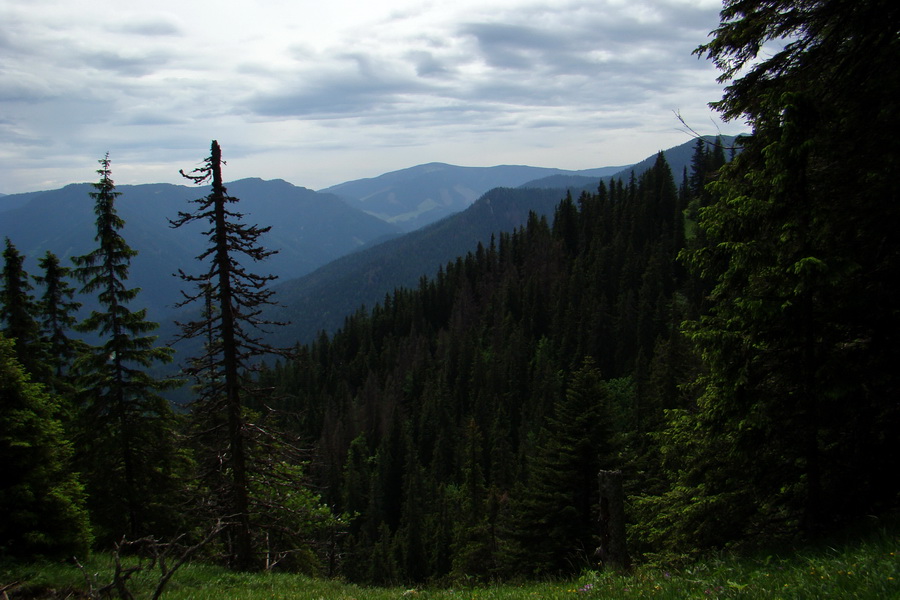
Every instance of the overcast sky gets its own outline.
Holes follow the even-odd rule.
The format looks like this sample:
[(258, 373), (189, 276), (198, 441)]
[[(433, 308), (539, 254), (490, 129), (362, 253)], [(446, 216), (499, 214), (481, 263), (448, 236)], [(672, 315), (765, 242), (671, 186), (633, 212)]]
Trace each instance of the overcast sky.
[(700, 133), (737, 133), (744, 128), (738, 123), (722, 124), (706, 104), (722, 96), (712, 64), (691, 54), (717, 24), (721, 3), (713, 0), (258, 0), (140, 0), (0, 0), (0, 194), (55, 188), (73, 182), (96, 181), (97, 160), (110, 151), (115, 183), (183, 182), (177, 170), (195, 168), (209, 152), (210, 139), (218, 139), (227, 162), (226, 181), (246, 177), (279, 178), (314, 189), (429, 162), (474, 166), (514, 164), (575, 169), (631, 164), (659, 150), (691, 140), (675, 117), (676, 110)]

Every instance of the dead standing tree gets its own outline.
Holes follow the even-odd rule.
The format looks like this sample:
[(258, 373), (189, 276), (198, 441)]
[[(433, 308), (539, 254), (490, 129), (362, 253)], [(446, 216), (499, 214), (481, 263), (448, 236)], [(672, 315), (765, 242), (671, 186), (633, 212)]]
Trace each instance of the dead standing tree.
[(233, 542), (230, 557), (233, 566), (239, 569), (251, 569), (255, 562), (251, 527), (247, 440), (248, 428), (242, 401), (243, 384), (241, 374), (253, 366), (254, 359), (262, 355), (282, 352), (263, 343), (260, 336), (265, 326), (276, 324), (262, 319), (262, 307), (272, 304), (273, 291), (265, 286), (277, 277), (252, 273), (239, 263), (239, 256), (259, 262), (277, 252), (259, 245), (259, 237), (271, 228), (241, 224), (242, 214), (228, 208), (239, 199), (228, 195), (222, 179), (222, 159), (219, 144), (214, 140), (211, 145), (211, 154), (200, 167), (182, 175), (198, 184), (211, 182), (211, 191), (207, 196), (193, 201), (198, 208), (192, 213), (182, 213), (170, 223), (173, 229), (195, 221), (206, 221), (210, 228), (204, 232), (209, 241), (209, 248), (196, 258), (210, 267), (201, 275), (191, 275), (179, 270), (179, 277), (196, 285), (194, 293), (182, 292), (185, 298), (180, 307), (200, 300), (206, 307), (201, 318), (180, 324), (183, 338), (205, 337), (204, 349), (184, 370), (197, 381), (198, 396), (192, 406), (192, 417), (202, 440), (201, 445), (212, 450), (212, 455), (206, 457), (208, 475), (215, 478), (211, 490), (220, 497), (214, 500), (219, 517), (227, 517), (232, 524), (229, 532)]

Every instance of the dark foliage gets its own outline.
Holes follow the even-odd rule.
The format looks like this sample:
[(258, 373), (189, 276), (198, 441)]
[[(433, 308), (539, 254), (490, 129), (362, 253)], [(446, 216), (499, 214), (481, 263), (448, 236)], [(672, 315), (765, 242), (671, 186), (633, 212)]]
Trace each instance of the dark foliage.
[(132, 310), (131, 305), (140, 290), (127, 287), (130, 262), (135, 254), (119, 232), (124, 225), (115, 208), (116, 192), (110, 169), (110, 159), (100, 159), (100, 179), (91, 195), (95, 202), (97, 249), (75, 259), (74, 277), (82, 283), (81, 293), (96, 296), (98, 305), (78, 326), (79, 331), (95, 335), (100, 344), (89, 347), (77, 357), (72, 368), (78, 404), (73, 426), (77, 469), (84, 474), (92, 518), (99, 540), (106, 543), (118, 540), (124, 535), (139, 536), (152, 532), (170, 532), (179, 522), (174, 502), (180, 488), (180, 458), (174, 443), (174, 414), (160, 392), (173, 386), (174, 382), (155, 378), (150, 371), (153, 364), (171, 362), (173, 350), (156, 345), (156, 337), (150, 334), (158, 325), (146, 320), (145, 309)]
[(33, 287), (28, 274), (24, 269), (24, 257), (7, 237), (3, 254), (4, 264), (2, 274), (2, 283), (3, 287), (0, 291), (0, 300), (2, 331), (7, 339), (12, 340), (18, 359), (28, 371), (40, 377), (48, 375), (45, 352), (45, 345), (41, 335), (41, 328), (38, 319), (38, 306), (32, 293)]
[[(764, 534), (823, 531), (845, 516), (882, 510), (897, 501), (896, 473), (900, 460), (895, 440), (900, 422), (895, 364), (900, 323), (892, 290), (900, 272), (896, 231), (900, 223), (895, 176), (900, 160), (893, 133), (898, 124), (897, 101), (900, 83), (895, 65), (900, 57), (899, 8), (891, 2), (727, 2), (713, 40), (697, 50), (717, 63), (729, 85), (717, 106), (726, 116), (746, 118), (754, 127), (735, 160), (721, 172), (719, 182), (706, 188), (707, 206), (699, 211), (704, 243), (684, 255), (690, 267), (712, 285), (708, 306), (687, 328), (709, 371), (697, 380), (700, 396), (689, 412), (674, 414), (666, 434), (675, 478), (670, 491), (657, 502), (655, 540), (716, 546)], [(769, 41), (786, 41), (782, 49), (769, 55), (761, 49)]]
[[(446, 265), (433, 279), (422, 278), (416, 289), (398, 289), (371, 310), (349, 316), (340, 332), (301, 349), (297, 359), (261, 373), (261, 383), (277, 387), (281, 408), (301, 413), (297, 432), (319, 442), (317, 478), (331, 504), (358, 515), (346, 539), (344, 566), (348, 576), (382, 582), (458, 576), (534, 575), (563, 573), (591, 563), (595, 543), (593, 528), (597, 470), (638, 460), (636, 423), (648, 428), (674, 399), (638, 400), (634, 390), (662, 377), (650, 368), (656, 347), (665, 347), (680, 319), (682, 272), (672, 267), (684, 237), (681, 213), (687, 199), (679, 194), (667, 164), (661, 156), (651, 170), (627, 184), (617, 181), (577, 200), (568, 197), (558, 205), (552, 224), (533, 213), (524, 226)], [(373, 572), (366, 567), (376, 555), (386, 566)]]
[(59, 411), (57, 400), (47, 394), (40, 384), (31, 382), (15, 356), (12, 343), (0, 334), (0, 461), (4, 466), (4, 473), (0, 487), (0, 510), (4, 514), (0, 524), (0, 557), (30, 558), (36, 555), (63, 557), (86, 552), (91, 545), (92, 537), (85, 504), (85, 493), (78, 476), (71, 469), (72, 448), (65, 437), (62, 424), (56, 416)]

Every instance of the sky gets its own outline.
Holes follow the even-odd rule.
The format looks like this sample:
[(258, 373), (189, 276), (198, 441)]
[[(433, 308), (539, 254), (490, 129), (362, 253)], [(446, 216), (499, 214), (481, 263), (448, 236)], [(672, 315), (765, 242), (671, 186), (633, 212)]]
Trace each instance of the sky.
[(743, 132), (743, 123), (723, 123), (707, 104), (722, 97), (714, 65), (691, 53), (717, 25), (721, 3), (713, 0), (173, 0), (99, 2), (87, 0), (0, 0), (0, 194), (53, 189), (75, 182), (96, 181), (97, 161), (109, 152), (116, 184), (189, 183), (178, 174), (200, 165), (215, 138), (223, 149), (226, 182), (248, 177), (283, 179), (312, 190), (434, 161), (466, 166), (518, 164), (576, 170), (630, 164), (691, 139), (676, 114), (702, 134)]

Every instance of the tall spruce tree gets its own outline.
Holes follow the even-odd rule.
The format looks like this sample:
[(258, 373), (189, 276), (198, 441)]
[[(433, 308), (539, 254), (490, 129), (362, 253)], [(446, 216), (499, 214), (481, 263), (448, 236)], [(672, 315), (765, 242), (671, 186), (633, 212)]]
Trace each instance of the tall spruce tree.
[(181, 323), (183, 338), (205, 338), (206, 342), (200, 355), (185, 367), (185, 373), (197, 380), (198, 397), (192, 404), (192, 419), (206, 453), (199, 458), (219, 516), (230, 518), (233, 543), (230, 560), (237, 569), (251, 569), (259, 563), (258, 544), (254, 537), (255, 524), (251, 496), (252, 486), (250, 443), (252, 425), (245, 406), (248, 381), (241, 375), (253, 367), (254, 360), (276, 351), (261, 341), (261, 328), (268, 324), (261, 316), (264, 306), (271, 303), (273, 291), (265, 286), (276, 277), (252, 273), (239, 263), (242, 258), (258, 263), (276, 252), (260, 245), (259, 238), (271, 228), (241, 223), (243, 215), (228, 208), (239, 200), (229, 195), (223, 183), (221, 149), (216, 141), (212, 141), (210, 154), (202, 166), (183, 176), (198, 184), (211, 182), (211, 192), (206, 196), (194, 201), (198, 208), (192, 213), (182, 212), (170, 225), (176, 228), (197, 221), (208, 222), (209, 248), (196, 258), (209, 263), (208, 269), (198, 276), (179, 271), (182, 280), (196, 285), (196, 292), (184, 292), (183, 306), (201, 300), (206, 307), (199, 319)]
[[(685, 256), (695, 272), (712, 280), (711, 308), (688, 329), (709, 371), (698, 380), (702, 393), (694, 410), (675, 412), (664, 450), (678, 475), (670, 492), (659, 501), (658, 542), (718, 544), (755, 533), (801, 529), (814, 531), (833, 518), (876, 509), (896, 499), (900, 453), (894, 440), (900, 421), (896, 368), (900, 322), (891, 289), (900, 274), (896, 232), (900, 224), (896, 180), (900, 159), (893, 133), (898, 125), (900, 38), (897, 33), (900, 6), (887, 1), (833, 2), (769, 2), (726, 1), (714, 39), (697, 50), (715, 61), (727, 86), (723, 99), (714, 105), (728, 118), (745, 118), (753, 127), (752, 134), (710, 189), (712, 200), (700, 215), (705, 244)], [(768, 42), (776, 42), (782, 48), (762, 58)]]
[(92, 519), (97, 527), (98, 541), (113, 541), (122, 537), (164, 533), (177, 523), (173, 495), (180, 486), (177, 481), (179, 460), (174, 444), (174, 417), (168, 402), (158, 393), (176, 384), (172, 381), (155, 378), (148, 371), (154, 364), (171, 362), (173, 349), (156, 345), (156, 336), (146, 335), (158, 326), (146, 319), (146, 309), (132, 310), (130, 306), (140, 290), (126, 287), (130, 263), (136, 252), (130, 248), (120, 233), (124, 225), (115, 208), (116, 193), (108, 154), (100, 160), (99, 179), (90, 195), (95, 202), (97, 248), (86, 255), (72, 258), (76, 266), (72, 274), (82, 283), (81, 294), (95, 294), (99, 305), (78, 327), (79, 331), (93, 334), (100, 341), (78, 357), (73, 366), (77, 379), (79, 408), (76, 443), (79, 469), (85, 476)]

